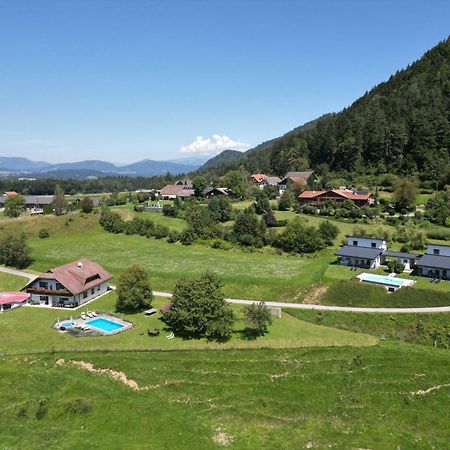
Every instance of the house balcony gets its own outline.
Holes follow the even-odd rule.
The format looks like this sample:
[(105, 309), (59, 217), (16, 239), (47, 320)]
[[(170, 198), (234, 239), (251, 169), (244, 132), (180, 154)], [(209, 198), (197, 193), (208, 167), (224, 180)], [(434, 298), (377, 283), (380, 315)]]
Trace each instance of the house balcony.
[(26, 291), (27, 293), (41, 295), (55, 295), (59, 296), (68, 297), (72, 295), (68, 290), (54, 290), (46, 288), (27, 288)]

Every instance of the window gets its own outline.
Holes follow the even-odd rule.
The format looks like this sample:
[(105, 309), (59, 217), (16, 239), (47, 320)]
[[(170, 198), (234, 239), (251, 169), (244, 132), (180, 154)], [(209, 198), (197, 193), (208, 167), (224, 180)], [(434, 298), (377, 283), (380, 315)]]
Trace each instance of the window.
[(93, 295), (95, 291), (93, 287), (91, 290), (91, 295)]
[(97, 291), (100, 291), (101, 289), (100, 284), (97, 288)]
[(46, 282), (40, 281), (39, 284), (39, 288), (42, 288), (47, 289), (48, 287), (48, 283)]
[(440, 255), (440, 250), (438, 249), (433, 249), (433, 255), (437, 256)]
[(353, 246), (357, 246), (358, 245), (358, 241), (354, 240), (353, 242)]
[(56, 289), (59, 290), (65, 290), (65, 287), (63, 285), (58, 282), (56, 282)]
[(83, 299), (87, 298), (88, 293), (87, 292), (86, 290), (84, 293), (83, 291)]
[(376, 248), (376, 243), (374, 242), (372, 242), (371, 245), (372, 248)]
[(49, 300), (48, 296), (40, 296), (40, 302), (44, 302), (47, 306), (49, 301)]

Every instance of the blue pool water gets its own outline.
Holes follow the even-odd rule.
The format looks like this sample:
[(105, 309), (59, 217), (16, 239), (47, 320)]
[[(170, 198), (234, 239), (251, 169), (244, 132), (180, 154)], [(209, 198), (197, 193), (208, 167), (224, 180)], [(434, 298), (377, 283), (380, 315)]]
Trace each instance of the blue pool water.
[(72, 326), (73, 326), (73, 322), (69, 322), (71, 321), (67, 322), (64, 322), (59, 325), (62, 326), (66, 328), (68, 328)]
[(365, 281), (375, 283), (401, 287), (408, 280), (404, 280), (391, 277), (384, 276), (373, 274), (364, 273), (359, 276), (359, 278), (363, 281)]
[(94, 327), (106, 332), (111, 332), (115, 331), (124, 327), (124, 325), (118, 323), (104, 318), (96, 318), (94, 319), (86, 322), (86, 325)]

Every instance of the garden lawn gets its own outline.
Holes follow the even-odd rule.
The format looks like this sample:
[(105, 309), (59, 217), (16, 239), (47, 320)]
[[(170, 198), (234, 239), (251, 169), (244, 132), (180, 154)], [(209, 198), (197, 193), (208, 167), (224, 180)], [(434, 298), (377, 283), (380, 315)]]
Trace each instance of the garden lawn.
[[(447, 351), (404, 344), (384, 343), (376, 348), (333, 348), (168, 352), (84, 352), (5, 357), (0, 360), (0, 391), (2, 448), (48, 449), (101, 448), (191, 449), (195, 450), (220, 448), (241, 449), (359, 448), (406, 449), (448, 448), (450, 437), (449, 424), (450, 380), (448, 371), (450, 355)], [(135, 381), (141, 390), (135, 390), (105, 373), (95, 374), (71, 364), (71, 360), (91, 363), (95, 369), (102, 368), (123, 372), (127, 378)]]
[(20, 276), (11, 275), (0, 271), (0, 291), (20, 291), (27, 283), (28, 279)]
[[(238, 319), (235, 323), (232, 339), (224, 344), (210, 343), (205, 340), (185, 340), (178, 338), (169, 341), (165, 338), (171, 331), (161, 319), (161, 313), (148, 317), (141, 313), (125, 315), (119, 314), (136, 325), (130, 330), (113, 336), (89, 337), (74, 337), (67, 333), (58, 332), (51, 327), (53, 321), (67, 319), (78, 316), (83, 311), (114, 312), (116, 293), (111, 292), (78, 310), (58, 310), (25, 306), (0, 316), (0, 353), (16, 354), (61, 351), (92, 350), (134, 350), (165, 349), (169, 350), (198, 348), (254, 348), (269, 347), (278, 348), (316, 346), (358, 346), (373, 345), (377, 343), (377, 338), (362, 334), (358, 334), (330, 328), (325, 328), (299, 320), (284, 313), (281, 319), (275, 318), (266, 335), (255, 340), (247, 340), (244, 334), (245, 324), (243, 320), (242, 306), (233, 304), (233, 309)], [(146, 330), (158, 328), (162, 331), (158, 337), (149, 337)], [(158, 308), (168, 300), (159, 298), (154, 301), (154, 305)]]

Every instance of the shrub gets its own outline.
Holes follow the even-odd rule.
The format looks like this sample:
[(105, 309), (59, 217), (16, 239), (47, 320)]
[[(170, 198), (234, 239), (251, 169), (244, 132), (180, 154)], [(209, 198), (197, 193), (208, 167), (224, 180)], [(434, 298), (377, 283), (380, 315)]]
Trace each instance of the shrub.
[(48, 230), (43, 228), (43, 229), (40, 230), (38, 236), (42, 239), (49, 238), (50, 235), (49, 234)]
[(334, 240), (336, 239), (339, 233), (339, 230), (337, 226), (330, 222), (331, 221), (326, 220), (326, 221), (321, 222), (319, 226), (319, 232), (321, 237), (327, 246), (329, 246), (333, 245)]
[(400, 261), (397, 259), (393, 259), (389, 261), (387, 265), (390, 272), (393, 272), (399, 274), (403, 272), (405, 268), (404, 264)]
[(176, 243), (180, 238), (180, 233), (176, 232), (178, 231), (171, 230), (168, 234), (167, 238), (167, 242), (170, 243)]
[(190, 245), (195, 241), (196, 237), (194, 232), (190, 229), (186, 229), (181, 233), (179, 238), (180, 242), (184, 245)]
[(244, 314), (245, 320), (248, 330), (248, 334), (253, 337), (259, 336), (263, 336), (267, 332), (267, 328), (272, 322), (272, 318), (271, 313), (269, 309), (264, 302), (250, 304), (244, 307)]
[(134, 211), (137, 212), (144, 212), (145, 210), (145, 205), (143, 204), (136, 204), (134, 207)]
[(318, 229), (312, 226), (308, 226), (298, 220), (293, 220), (287, 224), (286, 228), (274, 241), (273, 245), (282, 249), (287, 252), (298, 253), (312, 253), (319, 250), (325, 246), (325, 244)]

